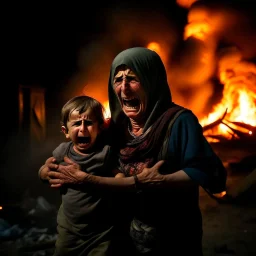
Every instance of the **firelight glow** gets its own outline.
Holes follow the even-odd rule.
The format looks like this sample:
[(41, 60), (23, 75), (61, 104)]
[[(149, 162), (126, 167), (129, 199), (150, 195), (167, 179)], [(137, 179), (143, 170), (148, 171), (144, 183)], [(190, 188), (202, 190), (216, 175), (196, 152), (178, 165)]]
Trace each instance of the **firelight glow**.
[(109, 103), (110, 102), (106, 101), (102, 103), (105, 110), (104, 113), (104, 117), (107, 119), (111, 117), (109, 106)]

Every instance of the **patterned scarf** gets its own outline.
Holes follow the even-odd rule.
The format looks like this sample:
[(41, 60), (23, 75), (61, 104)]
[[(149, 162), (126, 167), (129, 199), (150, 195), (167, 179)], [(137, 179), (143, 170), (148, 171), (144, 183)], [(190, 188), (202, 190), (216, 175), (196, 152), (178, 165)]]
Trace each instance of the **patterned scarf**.
[(164, 140), (167, 130), (169, 124), (171, 119), (177, 111), (184, 108), (178, 105), (174, 105), (174, 106), (170, 108), (159, 117), (152, 126), (148, 128), (146, 132), (130, 141), (126, 141), (126, 143), (124, 143), (124, 147), (121, 147), (119, 155), (119, 170), (127, 176), (131, 176), (139, 173), (146, 167), (151, 167), (156, 161)]

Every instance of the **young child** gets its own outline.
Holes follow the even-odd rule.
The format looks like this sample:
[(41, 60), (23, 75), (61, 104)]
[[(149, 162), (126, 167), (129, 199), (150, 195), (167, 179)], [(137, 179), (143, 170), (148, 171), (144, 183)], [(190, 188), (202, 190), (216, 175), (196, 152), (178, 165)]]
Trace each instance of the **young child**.
[[(112, 206), (115, 202), (111, 202), (111, 194), (105, 190), (101, 191), (84, 185), (77, 184), (68, 187), (62, 186), (60, 190), (62, 195), (62, 203), (59, 209), (57, 219), (57, 228), (58, 234), (55, 251), (54, 255), (113, 255), (110, 251), (113, 232), (113, 220), (114, 214)], [(53, 156), (56, 160), (56, 164), (64, 164), (64, 157), (67, 156), (72, 159), (75, 163), (79, 164), (84, 172), (100, 176), (113, 176), (113, 171), (115, 162), (108, 139), (106, 125), (106, 121), (104, 118), (104, 108), (99, 102), (92, 98), (87, 96), (78, 96), (69, 100), (63, 107), (61, 113), (61, 129), (65, 136), (70, 141), (61, 143), (53, 152)], [(47, 174), (42, 168), (39, 172), (39, 177), (43, 180), (47, 180)]]

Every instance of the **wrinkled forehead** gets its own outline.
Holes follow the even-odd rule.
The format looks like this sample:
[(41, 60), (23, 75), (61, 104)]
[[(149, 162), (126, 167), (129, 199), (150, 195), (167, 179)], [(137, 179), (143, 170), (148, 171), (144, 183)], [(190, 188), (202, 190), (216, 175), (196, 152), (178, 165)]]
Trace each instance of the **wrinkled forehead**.
[(125, 65), (120, 65), (122, 66), (117, 67), (114, 74), (114, 78), (118, 78), (124, 76), (122, 75), (129, 76), (127, 75), (132, 76), (136, 76), (136, 75), (129, 67)]
[(114, 76), (116, 76), (121, 73), (125, 73), (124, 72), (127, 74), (133, 72), (131, 68), (128, 66), (123, 64), (118, 66), (117, 66), (114, 73)]

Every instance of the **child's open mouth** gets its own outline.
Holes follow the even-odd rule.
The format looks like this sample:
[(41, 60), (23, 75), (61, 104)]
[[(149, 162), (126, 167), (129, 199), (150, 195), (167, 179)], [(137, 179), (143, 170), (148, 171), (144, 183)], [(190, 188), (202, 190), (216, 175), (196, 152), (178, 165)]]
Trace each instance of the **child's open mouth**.
[(91, 139), (90, 137), (78, 137), (77, 140), (78, 144), (86, 144), (90, 143)]

